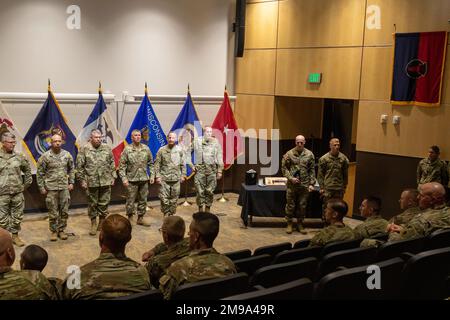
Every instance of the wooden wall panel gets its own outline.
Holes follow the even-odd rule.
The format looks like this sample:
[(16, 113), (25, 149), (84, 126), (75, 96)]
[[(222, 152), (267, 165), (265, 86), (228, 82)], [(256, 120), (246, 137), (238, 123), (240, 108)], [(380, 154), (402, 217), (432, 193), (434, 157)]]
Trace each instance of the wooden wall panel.
[(279, 17), (278, 48), (287, 48), (319, 46), (362, 46), (363, 34), (365, 6), (365, 0), (288, 0), (279, 2), (280, 10)]
[[(357, 144), (357, 150), (361, 151), (381, 153), (413, 157), (425, 157), (429, 146), (435, 144), (441, 146), (441, 154), (444, 159), (450, 159), (450, 132), (449, 128), (450, 118), (450, 105), (443, 105), (439, 107), (393, 106), (388, 102), (376, 101), (360, 101), (359, 106)], [(380, 117), (383, 113), (388, 115), (388, 124), (380, 125)], [(392, 118), (395, 114), (400, 116), (400, 123), (397, 127), (392, 124)]]
[(323, 99), (311, 98), (276, 97), (275, 102), (274, 127), (280, 130), (280, 139), (292, 139), (299, 134), (309, 137), (312, 135), (317, 138), (321, 138), (321, 129), (323, 109)]
[(446, 0), (367, 0), (367, 6), (376, 5), (380, 6), (381, 18), (381, 29), (368, 30), (366, 27), (364, 45), (379, 45), (392, 44), (393, 40), (392, 33), (394, 33), (394, 24), (396, 24), (396, 32), (400, 33), (409, 32), (444, 31), (449, 29), (448, 21), (450, 10), (450, 1)]
[(365, 47), (363, 55), (362, 75), (361, 80), (361, 92), (360, 99), (371, 100), (377, 100), (390, 101), (391, 86), (392, 80), (393, 47)]
[(265, 2), (263, 3), (256, 3), (247, 5), (246, 14), (245, 44), (245, 49), (260, 48), (276, 48), (277, 38), (278, 3), (279, 2)]
[(234, 115), (238, 124), (239, 128), (243, 129), (244, 131), (250, 129), (265, 129), (270, 130), (273, 128), (274, 108), (274, 96), (250, 95), (242, 95), (238, 94), (236, 99), (235, 106)]
[(275, 64), (276, 60), (276, 50), (269, 50), (263, 49), (261, 50), (244, 50), (244, 58), (236, 58), (236, 74), (235, 89), (236, 93), (257, 94), (263, 94), (274, 95)]
[(255, 3), (268, 2), (278, 2), (278, 0), (247, 0), (247, 4)]
[[(287, 49), (277, 50), (277, 58), (276, 95), (290, 96), (329, 98), (358, 99), (359, 95), (359, 89), (361, 61), (361, 55), (362, 47), (357, 48), (323, 48), (301, 49)], [(312, 72), (322, 72), (322, 83), (313, 85), (307, 83), (308, 74)]]
[(346, 201), (348, 205), (348, 212), (347, 216), (352, 216), (355, 206), (357, 209), (358, 205), (359, 204), (354, 205), (355, 184), (356, 172), (356, 163), (350, 163), (348, 173), (348, 183), (344, 196), (344, 201)]
[(357, 141), (358, 121), (359, 103), (359, 101), (355, 101), (354, 105), (353, 106), (352, 128), (352, 132), (351, 143), (356, 145)]

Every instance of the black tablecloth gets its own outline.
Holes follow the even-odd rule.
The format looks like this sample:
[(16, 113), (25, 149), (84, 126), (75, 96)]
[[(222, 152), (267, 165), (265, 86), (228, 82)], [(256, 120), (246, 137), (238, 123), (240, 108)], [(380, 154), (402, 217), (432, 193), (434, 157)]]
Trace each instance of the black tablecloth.
[[(286, 193), (286, 186), (268, 186), (262, 187), (258, 185), (246, 185), (242, 183), (238, 201), (238, 205), (242, 206), (241, 214), (241, 218), (246, 226), (248, 225), (248, 220), (249, 216), (272, 217), (285, 217)], [(311, 192), (308, 203), (307, 213), (306, 216), (308, 217), (320, 218), (322, 214), (320, 197), (318, 192)]]

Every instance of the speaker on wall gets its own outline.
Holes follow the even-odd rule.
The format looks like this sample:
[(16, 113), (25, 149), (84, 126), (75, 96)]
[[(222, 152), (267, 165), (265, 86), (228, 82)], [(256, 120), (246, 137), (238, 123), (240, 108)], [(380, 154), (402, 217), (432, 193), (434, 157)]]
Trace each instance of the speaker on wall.
[(245, 34), (245, 27), (246, 5), (246, 0), (236, 0), (236, 17), (234, 26), (235, 38), (235, 57), (243, 57), (244, 52)]

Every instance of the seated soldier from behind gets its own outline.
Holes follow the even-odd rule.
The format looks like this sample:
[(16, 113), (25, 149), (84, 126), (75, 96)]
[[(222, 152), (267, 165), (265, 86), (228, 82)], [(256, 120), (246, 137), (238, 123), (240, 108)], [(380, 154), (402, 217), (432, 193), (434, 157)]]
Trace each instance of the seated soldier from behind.
[(331, 199), (327, 202), (327, 206), (325, 210), (325, 220), (328, 226), (324, 228), (315, 235), (311, 240), (309, 246), (325, 246), (326, 244), (338, 241), (353, 240), (354, 238), (354, 233), (352, 229), (344, 224), (343, 221), (344, 216), (348, 213), (348, 206), (346, 202), (340, 199)]
[(47, 263), (48, 259), (48, 255), (46, 250), (41, 247), (37, 245), (28, 245), (24, 250), (21, 255), (20, 262), (20, 266), (21, 270), (35, 270), (41, 272), (45, 267)]
[(393, 217), (389, 221), (389, 223), (398, 225), (405, 224), (413, 218), (422, 211), (418, 204), (418, 197), (419, 193), (417, 189), (405, 189), (401, 194), (401, 196), (399, 200), (400, 208), (403, 212)]
[(99, 237), (99, 244), (101, 248), (100, 256), (95, 260), (81, 267), (80, 289), (69, 289), (67, 285), (70, 279), (66, 278), (63, 285), (63, 297), (66, 299), (109, 299), (146, 291), (151, 289), (150, 281), (147, 270), (137, 262), (129, 258), (125, 254), (125, 249), (126, 245), (131, 239), (131, 234), (132, 228), (129, 220), (118, 214), (111, 214), (103, 222)]
[(11, 268), (15, 259), (15, 253), (10, 233), (0, 227), (0, 300), (53, 300), (57, 298), (56, 294), (52, 286), (46, 278), (41, 272), (33, 270), (26, 270), (16, 271)]
[(190, 247), (193, 251), (187, 256), (172, 263), (160, 280), (160, 289), (163, 293), (165, 299), (170, 299), (174, 291), (182, 284), (223, 277), (236, 273), (236, 269), (233, 262), (227, 257), (217, 252), (213, 247), (213, 243), (219, 232), (219, 220), (216, 215), (209, 213), (198, 212), (193, 214), (193, 219), (189, 228), (189, 239)]
[(189, 240), (188, 238), (184, 239), (185, 229), (185, 222), (180, 216), (169, 216), (164, 219), (161, 229), (164, 244), (159, 244), (154, 248), (143, 255), (143, 260), (147, 260), (146, 267), (150, 275), (150, 280), (153, 286), (158, 287), (159, 285), (159, 280), (166, 270), (173, 262), (186, 256), (190, 253)]
[(389, 222), (382, 218), (380, 214), (381, 208), (381, 199), (373, 196), (369, 196), (364, 198), (361, 204), (360, 209), (360, 214), (367, 219), (364, 222), (354, 228), (355, 236), (358, 239), (364, 239), (373, 237), (381, 234), (385, 234)]

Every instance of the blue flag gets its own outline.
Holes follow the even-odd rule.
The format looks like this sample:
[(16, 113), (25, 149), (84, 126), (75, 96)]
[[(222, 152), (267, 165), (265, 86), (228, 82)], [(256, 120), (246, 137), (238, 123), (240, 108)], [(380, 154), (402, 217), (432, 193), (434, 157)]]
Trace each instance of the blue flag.
[(67, 122), (53, 94), (49, 87), (48, 96), (46, 100), (23, 140), (34, 161), (37, 162), (41, 155), (51, 148), (51, 136), (53, 135), (52, 131), (60, 131), (59, 133), (62, 137), (62, 148), (69, 152), (75, 161), (78, 150), (76, 143), (76, 138), (68, 126)]
[(148, 145), (154, 160), (158, 151), (161, 147), (167, 144), (167, 139), (165, 135), (158, 119), (157, 118), (146, 92), (144, 96), (126, 137), (126, 141), (128, 144), (132, 144), (131, 135), (132, 131), (136, 129), (141, 131), (141, 143)]
[[(202, 128), (198, 117), (189, 91), (188, 92), (187, 97), (183, 106), (178, 116), (173, 125), (171, 130), (177, 134), (178, 139), (178, 143), (185, 151), (188, 157), (190, 152), (191, 162), (195, 164), (194, 154), (191, 149), (191, 145), (196, 137), (202, 136)], [(187, 178), (192, 177), (193, 173), (190, 167), (187, 164)]]

